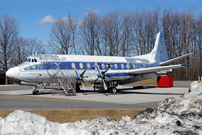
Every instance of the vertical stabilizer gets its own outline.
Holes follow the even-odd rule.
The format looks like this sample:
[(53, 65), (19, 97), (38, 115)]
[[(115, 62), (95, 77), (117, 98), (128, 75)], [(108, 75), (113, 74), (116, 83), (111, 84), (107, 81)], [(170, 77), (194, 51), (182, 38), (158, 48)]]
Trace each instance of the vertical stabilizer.
[(159, 32), (156, 37), (155, 45), (153, 49), (149, 54), (150, 58), (155, 60), (158, 61), (166, 61), (168, 60), (168, 56), (167, 49), (165, 41), (163, 32)]

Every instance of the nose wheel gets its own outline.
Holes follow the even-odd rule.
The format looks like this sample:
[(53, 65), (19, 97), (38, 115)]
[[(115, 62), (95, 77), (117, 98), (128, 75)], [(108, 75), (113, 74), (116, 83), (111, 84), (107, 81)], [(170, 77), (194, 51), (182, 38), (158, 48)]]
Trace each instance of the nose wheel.
[(39, 92), (36, 88), (36, 86), (33, 86), (33, 90), (32, 94), (35, 95), (39, 95)]
[(39, 95), (39, 91), (37, 90), (33, 90), (32, 94), (35, 95)]

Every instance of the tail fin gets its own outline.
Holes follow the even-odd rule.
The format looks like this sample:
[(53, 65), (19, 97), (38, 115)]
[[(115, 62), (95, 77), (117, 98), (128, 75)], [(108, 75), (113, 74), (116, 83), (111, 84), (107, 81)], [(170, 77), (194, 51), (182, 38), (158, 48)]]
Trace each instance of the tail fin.
[(168, 56), (167, 49), (164, 37), (164, 34), (159, 32), (156, 37), (155, 45), (153, 49), (148, 55), (149, 55), (151, 59), (153, 59), (157, 61), (166, 61), (168, 60)]

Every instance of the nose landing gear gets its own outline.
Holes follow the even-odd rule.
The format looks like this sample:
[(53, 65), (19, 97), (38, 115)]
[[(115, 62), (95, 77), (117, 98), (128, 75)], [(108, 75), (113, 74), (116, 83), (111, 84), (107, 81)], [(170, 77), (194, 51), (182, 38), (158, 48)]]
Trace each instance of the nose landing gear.
[(36, 91), (36, 86), (33, 86), (33, 90), (32, 94), (35, 95), (39, 95), (39, 91), (37, 89)]

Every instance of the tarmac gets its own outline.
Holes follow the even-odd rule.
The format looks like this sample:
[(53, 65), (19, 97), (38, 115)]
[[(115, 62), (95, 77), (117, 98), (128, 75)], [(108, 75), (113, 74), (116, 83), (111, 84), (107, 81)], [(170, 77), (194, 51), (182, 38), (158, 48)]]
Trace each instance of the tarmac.
[(45, 91), (41, 85), (38, 89), (43, 93), (50, 93), (48, 94), (32, 95), (32, 86), (12, 85), (0, 85), (0, 109), (139, 109), (152, 108), (156, 108), (160, 102), (167, 98), (172, 97), (178, 99), (184, 93), (188, 90), (190, 85), (192, 81), (174, 81), (174, 87), (166, 88), (158, 88), (154, 85), (147, 85), (142, 87), (138, 86), (130, 85), (123, 85), (118, 87), (119, 91), (115, 94), (109, 93), (103, 93), (97, 92), (92, 89), (91, 85), (86, 86), (87, 91), (82, 91), (76, 94), (76, 96), (65, 96), (61, 89), (58, 91), (58, 86), (54, 87), (54, 90), (50, 87), (47, 89)]

